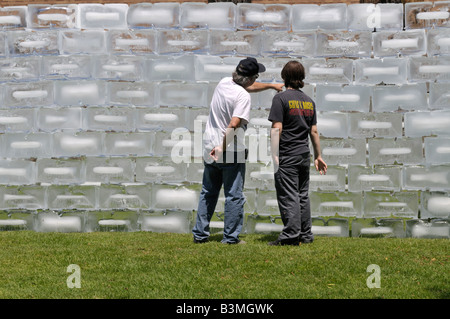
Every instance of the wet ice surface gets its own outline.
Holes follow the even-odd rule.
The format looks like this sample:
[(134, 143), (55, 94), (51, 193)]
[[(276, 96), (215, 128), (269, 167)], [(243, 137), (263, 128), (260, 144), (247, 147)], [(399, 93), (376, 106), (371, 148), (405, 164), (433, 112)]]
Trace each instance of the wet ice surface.
[[(399, 4), (295, 4), (216, 3), (58, 4), (53, 5), (37, 4), (0, 8), (0, 208), (28, 212), (0, 216), (0, 230), (72, 231), (163, 231), (189, 233), (195, 218), (203, 171), (201, 137), (194, 134), (196, 129), (204, 130), (214, 89), (221, 78), (231, 75), (242, 56), (254, 56), (267, 67), (260, 75), (258, 80), (268, 83), (282, 83), (280, 72), (285, 63), (292, 59), (302, 61), (306, 71), (304, 90), (316, 103), (322, 155), (329, 166), (327, 175), (319, 175), (311, 165), (310, 183), (311, 205), (314, 218), (313, 231), (319, 236), (448, 238), (450, 163), (450, 60), (449, 1)], [(258, 233), (279, 232), (281, 225), (274, 184), (274, 168), (271, 164), (268, 115), (275, 90), (251, 94), (251, 117), (244, 137), (249, 149), (245, 189), (246, 231)], [(223, 220), (213, 220), (212, 229), (223, 231)], [(216, 213), (223, 213), (224, 195), (220, 195)], [(357, 217), (352, 227), (356, 232), (349, 233), (348, 217)], [(400, 225), (396, 217), (412, 218)]]

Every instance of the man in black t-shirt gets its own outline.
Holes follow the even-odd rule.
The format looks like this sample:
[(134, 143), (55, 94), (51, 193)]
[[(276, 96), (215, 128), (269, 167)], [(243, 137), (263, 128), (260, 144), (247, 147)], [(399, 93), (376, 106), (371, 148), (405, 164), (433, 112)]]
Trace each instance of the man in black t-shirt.
[(310, 205), (308, 192), (309, 188), (309, 175), (310, 161), (309, 138), (310, 136), (314, 151), (314, 161), (316, 169), (322, 174), (326, 173), (327, 165), (321, 157), (320, 142), (317, 126), (317, 119), (315, 103), (310, 97), (300, 90), (304, 85), (305, 72), (302, 64), (297, 61), (290, 61), (283, 68), (281, 75), (285, 83), (286, 91), (276, 94), (273, 99), (272, 105), (268, 119), (272, 122), (271, 139), (271, 146), (275, 169), (275, 185), (280, 213), (284, 226), (277, 240), (269, 243), (269, 245), (297, 245), (301, 243), (309, 243), (313, 241)]

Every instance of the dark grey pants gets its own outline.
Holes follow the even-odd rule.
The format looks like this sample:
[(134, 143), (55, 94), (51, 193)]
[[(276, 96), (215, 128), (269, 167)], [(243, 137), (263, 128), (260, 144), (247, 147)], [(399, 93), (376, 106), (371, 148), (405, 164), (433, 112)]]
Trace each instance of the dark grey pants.
[(313, 240), (311, 216), (309, 194), (308, 196), (309, 184), (310, 158), (310, 152), (296, 156), (286, 156), (280, 157), (279, 166), (274, 176), (278, 203), (279, 208), (284, 227), (278, 238), (279, 240), (287, 242), (295, 241), (306, 242), (312, 242)]

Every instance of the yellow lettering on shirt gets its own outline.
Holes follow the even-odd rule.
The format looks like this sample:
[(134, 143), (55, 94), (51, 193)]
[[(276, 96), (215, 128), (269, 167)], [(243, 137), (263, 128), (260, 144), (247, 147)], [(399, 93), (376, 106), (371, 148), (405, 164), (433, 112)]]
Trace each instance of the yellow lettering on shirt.
[(289, 103), (289, 108), (292, 109), (298, 109), (300, 108), (299, 101), (295, 100), (290, 100)]
[(308, 102), (304, 101), (305, 102), (302, 102), (303, 109), (313, 110), (313, 106), (312, 102)]

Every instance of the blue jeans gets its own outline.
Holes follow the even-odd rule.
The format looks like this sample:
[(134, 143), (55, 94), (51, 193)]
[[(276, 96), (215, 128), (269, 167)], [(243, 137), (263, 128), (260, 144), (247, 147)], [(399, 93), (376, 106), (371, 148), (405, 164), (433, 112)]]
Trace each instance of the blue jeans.
[(235, 161), (232, 163), (220, 163), (214, 162), (210, 164), (204, 162), (204, 169), (202, 187), (199, 200), (196, 223), (192, 231), (195, 239), (201, 240), (209, 238), (210, 232), (209, 224), (214, 212), (222, 185), (224, 188), (225, 201), (224, 220), (223, 243), (235, 243), (239, 242), (239, 235), (242, 229), (244, 216), (244, 208), (245, 198), (243, 191), (245, 176), (245, 162), (239, 161)]

